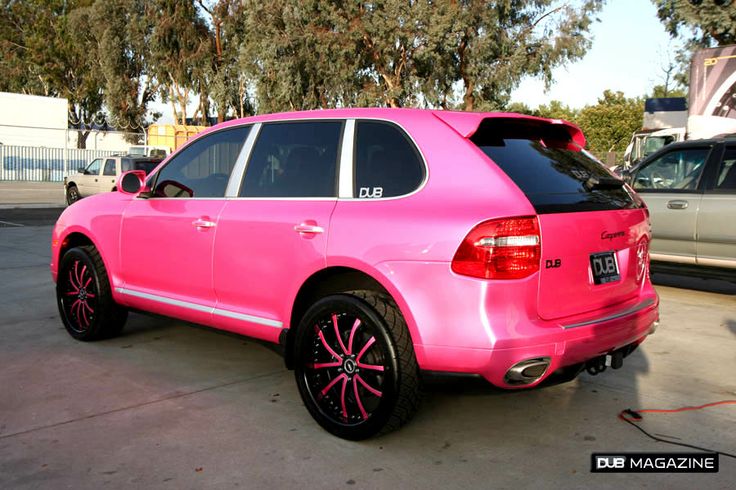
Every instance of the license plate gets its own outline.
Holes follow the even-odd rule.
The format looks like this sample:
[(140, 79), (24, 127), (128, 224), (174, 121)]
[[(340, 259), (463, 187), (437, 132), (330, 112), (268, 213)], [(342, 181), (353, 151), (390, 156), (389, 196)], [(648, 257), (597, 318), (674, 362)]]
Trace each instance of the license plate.
[(608, 283), (620, 280), (619, 270), (615, 254), (615, 252), (603, 252), (605, 253), (590, 254), (590, 260), (594, 283), (596, 285)]

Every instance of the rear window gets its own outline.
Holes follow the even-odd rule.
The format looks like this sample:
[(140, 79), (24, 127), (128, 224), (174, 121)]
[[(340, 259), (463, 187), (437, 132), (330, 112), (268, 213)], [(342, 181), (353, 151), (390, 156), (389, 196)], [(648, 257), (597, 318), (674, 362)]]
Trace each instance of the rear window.
[(142, 170), (149, 174), (160, 162), (160, 160), (156, 160), (148, 161), (141, 160), (123, 159), (121, 163), (122, 163), (122, 171), (124, 172), (134, 170)]
[(562, 126), (526, 120), (500, 119), (485, 119), (471, 140), (506, 173), (524, 193), (539, 214), (620, 209), (638, 207), (631, 196), (616, 178), (600, 163), (592, 159), (573, 142), (567, 130)]

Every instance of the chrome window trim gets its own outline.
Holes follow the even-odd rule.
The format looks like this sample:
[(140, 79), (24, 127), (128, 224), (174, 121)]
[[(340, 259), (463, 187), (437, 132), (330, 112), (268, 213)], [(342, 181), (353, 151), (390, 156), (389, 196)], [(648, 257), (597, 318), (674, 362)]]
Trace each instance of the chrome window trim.
[(353, 176), (354, 168), (355, 119), (346, 119), (344, 126), (340, 160), (338, 167), (339, 174), (338, 189), (338, 198), (352, 198), (354, 194), (354, 180)]
[(648, 298), (638, 304), (631, 307), (623, 311), (603, 317), (598, 318), (582, 322), (564, 325), (562, 325), (562, 329), (570, 329), (609, 321), (627, 316), (635, 313), (653, 305), (656, 301), (652, 298)]
[(231, 173), (228, 182), (225, 192), (225, 198), (237, 197), (241, 186), (248, 161), (258, 135), (263, 123), (257, 123), (252, 126)]
[(225, 317), (277, 328), (281, 328), (284, 324), (280, 321), (226, 310), (175, 299), (120, 287), (116, 287), (116, 292), (120, 294), (136, 297), (165, 304)]

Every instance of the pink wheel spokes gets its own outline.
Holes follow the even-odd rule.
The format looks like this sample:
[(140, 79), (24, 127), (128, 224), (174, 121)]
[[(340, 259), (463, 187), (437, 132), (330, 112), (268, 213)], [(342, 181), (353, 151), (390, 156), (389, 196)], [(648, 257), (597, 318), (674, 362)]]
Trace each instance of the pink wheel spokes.
[(365, 344), (356, 358), (356, 362), (358, 367), (360, 368), (378, 371), (384, 371), (384, 367), (380, 365), (364, 364), (361, 360), (363, 356), (370, 348), (375, 342), (375, 337), (371, 337)]
[(381, 406), (387, 378), (384, 373), (390, 369), (383, 365), (388, 356), (381, 337), (377, 334), (375, 325), (350, 313), (339, 312), (328, 312), (316, 321), (314, 328), (309, 359), (303, 364), (305, 368), (304, 377), (312, 397), (321, 412), (335, 423), (349, 425), (363, 423)]
[(80, 333), (90, 328), (95, 315), (95, 307), (96, 295), (93, 289), (87, 288), (94, 288), (94, 278), (86, 264), (82, 264), (80, 260), (76, 260), (73, 265), (68, 271), (68, 280), (66, 284), (66, 288), (60, 291), (60, 300), (66, 314), (66, 317), (74, 330)]

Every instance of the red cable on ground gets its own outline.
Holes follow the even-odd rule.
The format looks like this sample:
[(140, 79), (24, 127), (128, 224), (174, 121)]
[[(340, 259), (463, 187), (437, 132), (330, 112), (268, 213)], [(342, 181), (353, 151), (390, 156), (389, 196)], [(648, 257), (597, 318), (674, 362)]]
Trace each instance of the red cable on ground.
[(691, 406), (672, 409), (646, 409), (636, 410), (628, 409), (621, 411), (618, 415), (619, 419), (631, 425), (649, 437), (656, 441), (700, 450), (719, 454), (736, 459), (736, 455), (729, 453), (678, 442), (672, 441), (652, 435), (636, 423), (643, 419), (641, 413), (675, 413), (698, 410), (720, 405), (736, 405), (736, 400), (723, 400), (698, 406)]

